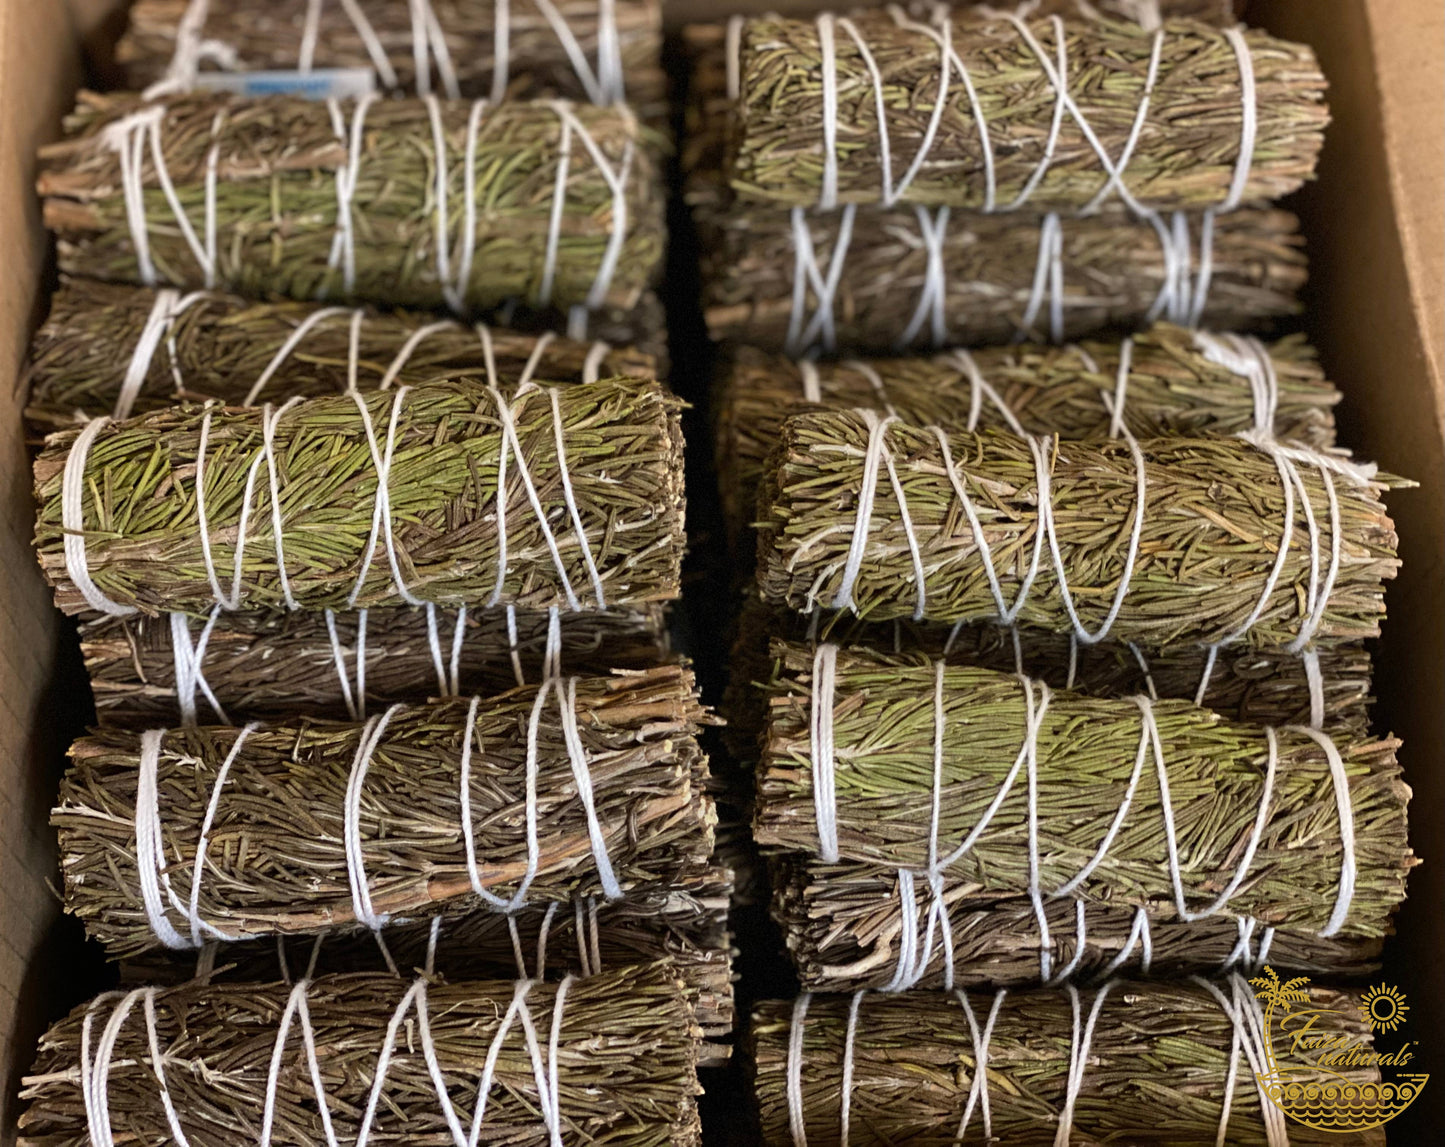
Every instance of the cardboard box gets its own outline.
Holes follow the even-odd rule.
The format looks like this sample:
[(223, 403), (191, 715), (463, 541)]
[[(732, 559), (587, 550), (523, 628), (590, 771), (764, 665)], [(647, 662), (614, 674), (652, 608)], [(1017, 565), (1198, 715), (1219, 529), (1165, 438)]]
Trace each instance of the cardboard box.
[[(1389, 470), (1419, 480), (1421, 489), (1392, 497), (1405, 565), (1388, 598), (1390, 619), (1379, 647), (1378, 722), (1406, 739), (1401, 758), (1414, 791), (1412, 838), (1425, 863), (1414, 875), (1386, 974), (1411, 997), (1410, 1027), (1422, 1046), (1415, 1067), (1438, 1077), (1391, 1130), (1394, 1143), (1427, 1142), (1445, 1119), (1445, 944), (1445, 782), (1445, 315), (1445, 6), (1433, 0), (1253, 0), (1248, 20), (1314, 45), (1330, 79), (1333, 116), (1319, 181), (1298, 197), (1309, 238), (1313, 272), (1306, 328), (1321, 350), (1330, 375), (1346, 393), (1340, 438)], [(7, 265), (0, 291), (0, 621), (0, 1145), (13, 1142), (17, 1085), (45, 1023), (101, 984), (99, 964), (58, 912), (54, 841), (46, 822), (66, 743), (83, 719), (86, 691), (70, 628), (51, 607), (30, 549), (33, 510), (17, 380), (27, 341), (45, 305), (48, 248), (32, 189), (35, 148), (55, 132), (81, 78), (84, 47), (102, 53), (119, 5), (107, 0), (0, 0), (0, 247)], [(673, 25), (745, 8), (787, 8), (787, 3), (668, 0)]]

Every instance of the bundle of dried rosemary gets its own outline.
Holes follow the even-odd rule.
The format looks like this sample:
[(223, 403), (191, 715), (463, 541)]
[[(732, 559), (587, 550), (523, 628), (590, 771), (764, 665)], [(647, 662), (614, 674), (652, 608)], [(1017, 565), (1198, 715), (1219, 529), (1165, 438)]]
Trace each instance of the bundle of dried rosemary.
[(468, 1141), (468, 1133), (525, 1147), (545, 1147), (562, 1136), (652, 1146), (701, 1143), (696, 1107), (699, 1031), (673, 969), (664, 964), (553, 984), (495, 981), (452, 983), (361, 974), (265, 985), (192, 984), (163, 990), (144, 988), (98, 997), (49, 1029), (23, 1088), (31, 1107), (20, 1117), (21, 1141), (29, 1147), (72, 1147), (122, 1138), (140, 1142), (261, 1143), (299, 1147), (345, 1139), (417, 1144)]
[(428, 969), (452, 982), (517, 977), (556, 980), (565, 975), (592, 976), (607, 970), (668, 960), (683, 984), (704, 1037), (701, 1065), (726, 1061), (734, 1018), (731, 941), (727, 921), (732, 873), (712, 865), (695, 865), (665, 885), (635, 889), (616, 902), (587, 895), (566, 903), (527, 906), (509, 915), (486, 909), (416, 924), (392, 926), (381, 933), (260, 940), (204, 949), (200, 962), (183, 962), (158, 949), (142, 954), (122, 964), (122, 981), (132, 984), (175, 984), (201, 977), (213, 982), (292, 982), (296, 977), (361, 972), (406, 974)]
[(1074, 438), (1117, 437), (1124, 429), (1140, 437), (1258, 431), (1325, 450), (1335, 443), (1333, 408), (1341, 396), (1325, 379), (1312, 349), (1298, 336), (1268, 346), (1252, 339), (1213, 336), (1162, 324), (1126, 340), (1092, 341), (1058, 348), (1000, 347), (952, 351), (929, 358), (885, 358), (824, 363), (800, 362), (747, 347), (731, 348), (720, 368), (715, 401), (716, 461), (725, 510), (736, 535), (753, 511), (766, 454), (775, 446), (784, 419), (807, 405), (839, 410), (869, 407), (917, 425), (938, 425), (950, 430), (1001, 429)]
[(1305, 280), (1306, 265), (1297, 218), (1285, 211), (1248, 207), (1216, 217), (1137, 218), (1113, 209), (1082, 220), (958, 212), (908, 207), (809, 212), (741, 205), (722, 212), (697, 211), (706, 318), (711, 335), (799, 355), (809, 350), (887, 353), (1022, 339), (1064, 341), (1107, 328), (1136, 328), (1157, 319), (1221, 330), (1252, 330), (1298, 310), (1297, 294)]
[[(1340, 1135), (1293, 1123), (1263, 1092), (1274, 1063), (1263, 1009), (1251, 985), (1236, 977), (1225, 982), (1115, 983), (1086, 994), (1072, 988), (975, 995), (960, 992), (875, 996), (803, 996), (793, 1002), (768, 1000), (754, 1009), (749, 1047), (764, 1144), (908, 1144), (931, 1147), (982, 1140), (1026, 1147), (1051, 1147), (1071, 1143), (1169, 1143), (1171, 1147), (1262, 1146), (1269, 1144), (1334, 1144)], [(1368, 1051), (1372, 1033), (1355, 994), (1311, 986), (1304, 1007), (1317, 1017), (1318, 1033)], [(1365, 1083), (1380, 1079), (1378, 1067), (1340, 1067), (1336, 1074), (1291, 1064), (1291, 1080)], [(1383, 1131), (1359, 1132), (1356, 1142), (1380, 1147)]]
[(1398, 481), (1342, 459), (1260, 438), (1069, 441), (916, 427), (864, 410), (797, 414), (785, 423), (759, 493), (759, 587), (764, 600), (798, 609), (845, 608), (874, 621), (908, 617), (937, 622), (1004, 620), (1077, 635), (1085, 645), (1111, 636), (1154, 649), (1193, 644), (1305, 650), (1312, 644), (1377, 636), (1384, 584), (1396, 571), (1396, 534), (1379, 496)]
[(1266, 962), (1291, 975), (1362, 977), (1378, 968), (1383, 938), (1341, 933), (1328, 937), (1296, 929), (1268, 927), (1251, 918), (1214, 916), (1187, 922), (1125, 905), (1056, 899), (1035, 906), (1027, 896), (992, 898), (966, 877), (945, 873), (936, 893), (929, 882), (891, 868), (855, 863), (822, 864), (791, 853), (772, 858), (773, 911), (802, 984), (807, 990), (836, 991), (1031, 985), (1043, 982), (1100, 983), (1117, 974), (1169, 978), (1196, 973), (1253, 972)]
[(393, 703), (498, 692), (541, 679), (555, 648), (560, 672), (570, 675), (645, 668), (669, 658), (669, 640), (662, 606), (556, 614), (511, 609), (438, 611), (402, 607), (337, 614), (284, 611), (226, 613), (216, 609), (202, 621), (185, 616), (100, 618), (81, 627), (81, 642), (100, 724), (119, 726), (195, 723), (197, 716), (225, 723), (303, 715), (357, 720)]
[(1322, 100), (1325, 83), (1311, 50), (1256, 31), (1172, 21), (1149, 34), (1128, 22), (1031, 19), (941, 8), (922, 20), (894, 8), (839, 18), (825, 12), (814, 21), (761, 17), (743, 23), (738, 49), (739, 100), (731, 124), (730, 181), (737, 194), (771, 203), (829, 209), (844, 203), (913, 204), (994, 210), (1089, 211), (1115, 198), (1136, 211), (1224, 209), (1288, 194), (1313, 176), (1328, 114)]
[(122, 957), (154, 947), (193, 948), (210, 941), (383, 925), (451, 910), (568, 900), (579, 894), (618, 899), (631, 888), (667, 882), (710, 857), (715, 816), (707, 787), (708, 768), (695, 734), (709, 718), (696, 699), (691, 672), (675, 665), (608, 677), (558, 678), (487, 699), (390, 708), (361, 724), (303, 718), (289, 724), (154, 730), (141, 734), (103, 730), (76, 741), (52, 822), (59, 832), (67, 906), (114, 955)]
[(143, 613), (304, 607), (345, 609), (426, 604), (580, 608), (639, 607), (676, 597), (684, 538), (679, 403), (655, 382), (620, 379), (579, 386), (521, 388), (513, 398), (471, 381), (331, 396), (248, 409), (180, 405), (115, 424), (103, 419), (53, 437), (35, 464), (39, 559), (65, 612)]
[[(183, 401), (215, 400), (233, 405), (415, 384), (443, 377), (511, 387), (532, 378), (554, 382), (587, 381), (618, 376), (659, 378), (654, 356), (634, 348), (465, 325), (421, 313), (384, 312), (293, 302), (263, 303), (215, 292), (152, 291), (92, 280), (69, 278), (52, 299), (50, 314), (32, 342), (26, 380), (30, 390), (26, 414), (32, 425), (47, 431), (105, 414), (121, 419)], [(664, 336), (660, 324), (643, 342), (656, 344)]]
[(631, 308), (659, 274), (664, 244), (663, 193), (644, 131), (627, 108), (601, 109), (552, 101), (504, 103), (361, 99), (347, 103), (192, 94), (146, 104), (133, 96), (83, 93), (63, 140), (41, 149), (38, 180), (47, 225), (58, 234), (61, 270), (107, 280), (236, 290), (244, 294), (302, 299), (352, 299), (467, 312), (516, 300), (537, 307)]
[[(928, 886), (946, 875), (968, 895), (988, 899), (1026, 897), (1041, 911), (1045, 898), (1144, 909), (1157, 921), (1249, 917), (1268, 927), (1374, 939), (1385, 935), (1415, 860), (1406, 838), (1407, 788), (1401, 780), (1392, 739), (1335, 739), (1303, 726), (1264, 727), (1234, 723), (1187, 702), (1100, 699), (1052, 690), (1025, 676), (940, 664), (911, 666), (826, 644), (813, 651), (785, 647), (759, 768), (754, 828), (759, 845), (806, 853), (829, 863), (848, 861), (903, 869)], [(907, 894), (889, 908), (903, 916), (913, 903)]]
[(270, 0), (264, 7), (224, 0), (206, 0), (197, 15), (195, 0), (140, 0), (129, 11), (129, 28), (116, 47), (116, 59), (131, 89), (162, 82), (181, 89), (204, 84), (217, 73), (352, 68), (367, 69), (384, 90), (423, 95), (433, 91), (448, 98), (528, 98), (554, 96), (602, 104), (627, 102), (660, 118), (666, 107), (666, 80), (661, 68), (661, 8), (659, 0), (430, 0), (401, 4), (364, 0), (360, 3), (319, 4), (301, 0)]
[(786, 657), (796, 658), (822, 641), (874, 650), (873, 656), (901, 666), (931, 668), (933, 660), (1005, 672), (1024, 672), (1056, 689), (1074, 690), (1104, 699), (1148, 695), (1150, 699), (1191, 700), (1231, 721), (1264, 725), (1311, 724), (1353, 739), (1368, 732), (1373, 660), (1362, 643), (1332, 643), (1316, 650), (1312, 658), (1276, 650), (1239, 648), (1221, 649), (1212, 658), (1207, 650), (1189, 646), (1147, 651), (1113, 639), (1087, 645), (1071, 635), (1024, 627), (1013, 630), (993, 624), (954, 627), (898, 621), (871, 624), (848, 613), (822, 614), (816, 620), (749, 599), (741, 609), (723, 707), (728, 722), (723, 734), (735, 759), (754, 762), (767, 718), (768, 692), (776, 684)]

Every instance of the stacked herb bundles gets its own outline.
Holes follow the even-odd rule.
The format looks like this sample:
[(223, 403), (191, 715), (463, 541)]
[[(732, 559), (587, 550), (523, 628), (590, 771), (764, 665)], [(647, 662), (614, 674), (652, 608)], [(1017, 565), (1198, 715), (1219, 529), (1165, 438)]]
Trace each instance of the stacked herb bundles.
[(128, 29), (115, 51), (129, 88), (142, 89), (159, 82), (186, 87), (209, 80), (233, 84), (247, 73), (321, 69), (364, 69), (383, 90), (461, 98), (515, 99), (553, 96), (605, 105), (627, 102), (655, 121), (666, 115), (666, 80), (661, 68), (661, 13), (659, 0), (441, 0), (400, 5), (376, 0), (321, 5), (295, 0), (268, 3), (263, 10), (234, 0), (207, 0), (199, 14), (191, 0), (141, 0), (130, 9)]
[(66, 139), (42, 149), (38, 180), (48, 226), (58, 234), (62, 271), (106, 280), (191, 288), (222, 287), (246, 294), (303, 299), (373, 300), (390, 304), (473, 312), (516, 302), (539, 309), (630, 310), (659, 274), (664, 238), (661, 191), (652, 150), (631, 111), (538, 100), (509, 103), (358, 99), (341, 105), (286, 97), (247, 99), (222, 94), (186, 93), (152, 101), (85, 93), (67, 124)]
[(556, 1143), (562, 1134), (648, 1145), (701, 1143), (696, 1066), (698, 1031), (675, 971), (665, 964), (550, 984), (527, 981), (453, 984), (362, 974), (262, 985), (195, 984), (160, 990), (142, 988), (100, 1000), (69, 1015), (42, 1037), (39, 1059), (23, 1087), (32, 1106), (21, 1119), (22, 1143), (75, 1144), (109, 1140), (112, 1133), (156, 1142), (264, 1142), (295, 1147), (353, 1136), (357, 1141), (462, 1142), (485, 1135), (520, 1144)]

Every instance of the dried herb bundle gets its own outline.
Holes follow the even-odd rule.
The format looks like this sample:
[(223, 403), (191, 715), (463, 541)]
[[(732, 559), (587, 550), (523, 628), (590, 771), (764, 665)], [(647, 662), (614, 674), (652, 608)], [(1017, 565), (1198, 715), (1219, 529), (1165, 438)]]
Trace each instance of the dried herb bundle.
[[(360, 719), (396, 702), (422, 702), (429, 698), (497, 692), (541, 679), (547, 655), (550, 618), (546, 612), (494, 610), (431, 612), (404, 607), (335, 615), (287, 611), (216, 613), (214, 620), (132, 617), (99, 619), (82, 626), (81, 640), (100, 724), (135, 727), (213, 719), (225, 723), (303, 715)], [(561, 671), (569, 675), (645, 668), (669, 657), (669, 640), (662, 606), (559, 614)]]
[[(1414, 860), (1406, 838), (1407, 787), (1400, 779), (1393, 739), (1337, 739), (1338, 771), (1325, 744), (1297, 725), (1273, 729), (1236, 723), (1184, 701), (1108, 700), (1046, 689), (1016, 675), (965, 667), (902, 666), (859, 650), (837, 650), (831, 691), (807, 648), (782, 648), (783, 672), (773, 697), (759, 772), (754, 828), (759, 844), (847, 861), (947, 872), (979, 897), (1067, 896), (1090, 903), (1146, 908), (1160, 919), (1249, 915), (1265, 925), (1369, 937), (1385, 935)], [(835, 818), (836, 855), (825, 856), (824, 816), (828, 809)], [(824, 745), (816, 728), (831, 728), (831, 753)], [(939, 795), (936, 832), (930, 827), (935, 788)], [(836, 796), (814, 789), (821, 779)]]
[[(1252, 986), (1234, 980), (1211, 988), (1202, 983), (1117, 983), (1100, 995), (1044, 989), (993, 996), (927, 992), (864, 997), (850, 1026), (854, 1001), (847, 996), (812, 997), (800, 1018), (794, 1001), (766, 1001), (754, 1008), (749, 1048), (764, 1144), (823, 1146), (903, 1143), (929, 1147), (983, 1140), (1027, 1147), (1053, 1147), (1065, 1143), (1167, 1143), (1174, 1147), (1263, 1147), (1267, 1143), (1334, 1145), (1340, 1134), (1290, 1122), (1257, 1088), (1253, 1063), (1264, 1069), (1262, 1039), (1252, 1034), (1246, 1016), (1260, 1017)], [(1372, 1036), (1353, 993), (1311, 986), (1305, 1007), (1320, 1009), (1317, 1030), (1368, 1050)], [(800, 1027), (798, 1052), (801, 1136), (789, 1130), (790, 1037)], [(1338, 1068), (1338, 1074), (1358, 1083), (1379, 1080), (1379, 1068)], [(1385, 1136), (1379, 1129), (1355, 1135), (1358, 1144), (1381, 1147)], [(852, 1139), (839, 1135), (846, 1095)], [(1308, 1079), (1310, 1069), (1292, 1064), (1290, 1078)], [(1097, 1003), (1097, 1015), (1087, 1036), (1080, 1037)], [(986, 1045), (980, 1036), (997, 1006)]]
[[(91, 423), (84, 431), (55, 434), (35, 464), (40, 561), (65, 612), (207, 610), (220, 602), (228, 608), (362, 608), (425, 601), (454, 605), (513, 604), (523, 608), (638, 607), (676, 597), (684, 538), (679, 404), (656, 383), (621, 378), (588, 385), (531, 389), (502, 400), (475, 382), (438, 382), (423, 387), (318, 398), (287, 406), (246, 409), (179, 405), (120, 423)], [(63, 511), (67, 462), (81, 506), (74, 520)], [(76, 553), (75, 527), (83, 531), (83, 553)], [(73, 447), (91, 438), (77, 463)], [(204, 516), (196, 496), (200, 469)]]
[[(278, 1147), (297, 1147), (367, 1135), (371, 1142), (426, 1144), (454, 1142), (454, 1126), (463, 1138), (486, 1097), (481, 1132), (488, 1140), (541, 1147), (556, 1140), (548, 1124), (590, 1142), (624, 1142), (645, 1147), (701, 1142), (695, 1102), (698, 1031), (674, 972), (665, 966), (620, 971), (558, 985), (534, 984), (522, 994), (512, 982), (441, 983), (371, 975), (325, 976), (295, 989), (286, 984), (190, 985), (158, 991), (100, 997), (52, 1027), (42, 1039), (34, 1068), (22, 1086), (31, 1107), (21, 1116), (21, 1142), (30, 1147), (76, 1147), (98, 1141), (97, 1123), (129, 1142), (160, 1142), (183, 1134), (196, 1147), (265, 1140)], [(116, 1014), (122, 1016), (112, 1048), (101, 1050), (101, 1031)], [(107, 1081), (98, 1110), (84, 1088), (97, 1075)], [(494, 1070), (479, 1087), (492, 1048)], [(146, 1020), (154, 1011), (153, 1042)]]
[(420, 313), (360, 312), (308, 303), (263, 303), (209, 291), (188, 297), (81, 279), (68, 279), (53, 298), (49, 317), (33, 341), (27, 373), (29, 422), (46, 430), (64, 428), (94, 416), (130, 417), (182, 401), (217, 400), (234, 405), (340, 393), (353, 383), (362, 390), (420, 383), (441, 377), (488, 382), (487, 347), (495, 365), (498, 384), (509, 388), (522, 376), (553, 382), (587, 381), (617, 376), (658, 377), (656, 361), (647, 352), (548, 336), (531, 336), (490, 328), (484, 339), (475, 328)]
[(1022, 624), (1166, 648), (1179, 644), (1235, 643), (1267, 648), (1376, 636), (1383, 609), (1383, 582), (1397, 571), (1396, 534), (1379, 497), (1395, 481), (1358, 468), (1336, 475), (1337, 460), (1238, 439), (1163, 438), (1133, 441), (1058, 442), (997, 433), (943, 435), (864, 412), (808, 412), (787, 420), (760, 490), (759, 585), (763, 600), (800, 609), (848, 607), (872, 621), (906, 617), (938, 622), (995, 620), (1009, 611)]
[[(658, 276), (664, 245), (663, 193), (646, 140), (631, 112), (542, 101), (485, 105), (413, 100), (356, 101), (341, 105), (280, 97), (253, 99), (197, 94), (145, 105), (132, 96), (83, 93), (62, 141), (41, 148), (38, 181), (46, 223), (58, 234), (61, 271), (114, 281), (228, 289), (264, 297), (351, 299), (468, 312), (516, 300), (534, 306), (632, 307)], [(205, 222), (214, 213), (214, 243)]]
[(730, 183), (739, 194), (764, 201), (805, 207), (900, 202), (979, 209), (1087, 210), (1113, 196), (1145, 210), (1206, 209), (1279, 198), (1313, 177), (1328, 115), (1323, 100), (1325, 82), (1311, 49), (1265, 34), (1180, 21), (1152, 35), (1127, 22), (1000, 19), (988, 14), (942, 10), (925, 24), (895, 12), (858, 12), (846, 23), (824, 14), (815, 21), (760, 17), (742, 26), (739, 63), (740, 99), (732, 124)]
[[(666, 81), (659, 62), (662, 37), (660, 0), (503, 0), (428, 0), (437, 25), (417, 39), (416, 6), (364, 0), (349, 13), (345, 4), (317, 5), (312, 65), (318, 68), (374, 68), (380, 86), (410, 94), (432, 92), (452, 98), (527, 98), (551, 96), (608, 104), (625, 100), (657, 115), (666, 105)], [(298, 69), (310, 5), (304, 0), (272, 0), (263, 7), (223, 0), (210, 0), (204, 18), (190, 31), (195, 40), (219, 41), (235, 52), (234, 63), (221, 70), (240, 71)], [(168, 77), (183, 84), (192, 78), (173, 64), (190, 0), (140, 0), (130, 9), (128, 30), (116, 46), (116, 61), (124, 69), (127, 87), (142, 88)], [(362, 31), (373, 33), (387, 67), (382, 70)], [(211, 60), (201, 60), (199, 70), (210, 71)], [(427, 64), (418, 74), (417, 53)], [(499, 34), (498, 15), (506, 20)]]
[(800, 355), (809, 350), (889, 353), (1024, 339), (1063, 342), (1107, 328), (1138, 328), (1157, 318), (1222, 330), (1251, 330), (1298, 311), (1297, 293), (1305, 283), (1306, 265), (1297, 218), (1283, 211), (1246, 208), (1217, 217), (1206, 227), (1196, 216), (1146, 222), (1112, 210), (1087, 219), (1058, 221), (901, 207), (790, 214), (773, 208), (740, 207), (720, 212), (698, 211), (699, 241), (703, 251), (704, 310), (712, 336)]
[[(363, 725), (310, 719), (244, 730), (221, 726), (169, 730), (155, 749), (153, 735), (101, 730), (76, 742), (52, 823), (59, 831), (68, 908), (119, 958), (164, 942), (167, 924), (183, 941), (316, 932), (482, 906), (476, 888), (519, 904), (607, 893), (609, 865), (621, 891), (670, 879), (711, 855), (715, 814), (707, 791), (707, 762), (694, 737), (707, 716), (696, 700), (691, 673), (675, 665), (604, 678), (571, 678), (500, 694), (474, 708), (466, 700), (401, 708)], [(151, 749), (159, 811), (145, 815), (146, 748)], [(164, 858), (165, 900), (147, 901), (153, 868)], [(204, 866), (197, 880), (197, 852), (205, 837)], [(467, 787), (460, 783), (467, 744)]]
[(607, 970), (668, 960), (682, 982), (704, 1036), (703, 1064), (726, 1060), (733, 1025), (732, 956), (727, 920), (732, 876), (725, 868), (697, 865), (666, 885), (636, 889), (615, 903), (584, 896), (570, 903), (528, 906), (509, 916), (487, 909), (444, 918), (433, 942), (431, 922), (389, 927), (379, 937), (368, 934), (242, 942), (210, 954), (217, 963), (211, 968), (154, 950), (124, 963), (121, 979), (132, 984), (175, 984), (199, 977), (215, 982), (267, 982), (323, 974), (367, 972), (409, 975), (430, 967), (450, 982), (517, 977), (558, 980), (564, 975), (591, 976)]
[(1121, 642), (1079, 643), (1068, 635), (1024, 627), (1015, 632), (993, 624), (955, 627), (900, 621), (869, 623), (846, 613), (823, 615), (814, 629), (810, 618), (753, 600), (744, 602), (730, 659), (730, 679), (722, 700), (727, 723), (723, 735), (733, 756), (740, 761), (755, 761), (767, 716), (767, 691), (780, 673), (785, 650), (770, 649), (770, 640), (779, 639), (812, 649), (817, 640), (864, 647), (900, 666), (922, 667), (941, 657), (949, 664), (1008, 672), (1023, 671), (1057, 689), (1073, 689), (1100, 698), (1124, 698), (1137, 695), (1193, 701), (1231, 721), (1264, 725), (1317, 724), (1342, 737), (1365, 737), (1370, 727), (1372, 657), (1362, 643), (1335, 643), (1317, 650), (1320, 675), (1319, 714), (1315, 714), (1306, 664), (1301, 656), (1275, 650), (1222, 649), (1210, 664), (1208, 652), (1192, 646), (1145, 652)]
[(1335, 445), (1334, 407), (1341, 395), (1325, 380), (1312, 349), (1297, 336), (1270, 345), (1234, 344), (1160, 323), (1130, 340), (1093, 341), (1059, 348), (998, 347), (919, 358), (890, 358), (832, 363), (802, 363), (747, 347), (733, 348), (721, 369), (715, 410), (717, 467), (724, 506), (734, 527), (741, 527), (753, 510), (763, 465), (787, 416), (810, 404), (837, 409), (868, 407), (920, 425), (936, 424), (951, 429), (1014, 429), (1029, 433), (1055, 433), (1066, 439), (1117, 436), (1113, 410), (1124, 411), (1118, 425), (1141, 437), (1241, 432), (1259, 427), (1259, 418), (1273, 416), (1265, 431), (1321, 449)]
[[(964, 987), (1028, 985), (1065, 978), (1076, 983), (1099, 983), (1114, 974), (1172, 977), (1234, 969), (1251, 973), (1265, 961), (1284, 973), (1357, 979), (1377, 970), (1383, 939), (1354, 935), (1321, 937), (1306, 930), (1272, 929), (1221, 915), (1198, 920), (1155, 919), (1126, 906), (1059, 899), (1043, 901), (1044, 929), (1028, 896), (996, 899), (980, 894), (968, 879), (944, 880), (939, 910), (926, 880), (908, 882), (896, 870), (861, 864), (823, 864), (790, 854), (773, 858), (773, 913), (784, 932), (790, 956), (805, 989), (821, 991), (915, 988)], [(941, 929), (947, 928), (952, 950), (951, 962)]]

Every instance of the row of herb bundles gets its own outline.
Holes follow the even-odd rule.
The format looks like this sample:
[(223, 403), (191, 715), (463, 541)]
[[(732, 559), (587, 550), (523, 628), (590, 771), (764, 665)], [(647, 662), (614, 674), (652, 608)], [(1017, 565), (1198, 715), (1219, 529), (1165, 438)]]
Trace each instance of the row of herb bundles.
[[(972, 1127), (1019, 1142), (1125, 1137), (1153, 1124), (1159, 1094), (1190, 1092), (1171, 1142), (1277, 1138), (1283, 1116), (1240, 1073), (1267, 1072), (1255, 990), (1240, 977), (1269, 964), (1317, 976), (1359, 976), (1374, 967), (1412, 864), (1394, 741), (1369, 734), (1369, 657), (1359, 642), (1376, 634), (1397, 540), (1380, 498), (1394, 483), (1335, 447), (1332, 390), (1305, 345), (1194, 330), (1260, 328), (1293, 310), (1303, 271), (1295, 221), (1267, 204), (1312, 177), (1324, 124), (1323, 81), (1308, 50), (1244, 29), (1184, 20), (1157, 25), (893, 8), (800, 21), (764, 17), (696, 36), (689, 188), (704, 254), (704, 308), (723, 349), (713, 409), (728, 531), (743, 554), (756, 527), (755, 601), (742, 612), (728, 706), (730, 748), (756, 765), (755, 837), (771, 859), (774, 911), (806, 993), (755, 1011), (752, 1050), (765, 1140), (958, 1141)], [(1168, 1053), (1176, 1024), (1218, 1071), (1205, 1080)], [(1102, 327), (1135, 331), (1058, 348), (959, 346), (1078, 338)], [(925, 1083), (926, 1103), (897, 1104), (897, 1082), (924, 1080), (929, 1062), (950, 1079)], [(1175, 985), (1115, 984), (1115, 976), (1225, 976)], [(959, 1040), (918, 1037), (923, 1012), (957, 1028)], [(818, 359), (927, 349), (934, 357)], [(1117, 1058), (1114, 1041), (1146, 1057), (1133, 1069)], [(947, 997), (888, 996), (906, 989), (947, 989)], [(992, 1000), (959, 989), (998, 987)]]
[[(662, 252), (660, 12), (652, 0), (243, 5), (141, 0), (118, 56), (142, 95), (84, 95), (63, 141), (43, 152), (39, 184), (62, 254), (63, 285), (31, 359), (31, 427), (52, 434), (36, 463), (37, 548), (61, 609), (80, 615), (102, 726), (76, 743), (56, 810), (67, 904), (140, 986), (90, 1003), (47, 1035), (30, 1089), (30, 1134), (252, 1135), (273, 1143), (443, 1133), (557, 1136), (564, 1127), (655, 1142), (698, 1140), (696, 1066), (725, 1058), (732, 1017), (727, 871), (712, 861), (715, 814), (693, 674), (669, 653), (663, 611), (678, 592), (684, 509), (679, 404), (656, 379), (664, 334), (653, 288)], [(207, 1069), (182, 1083), (162, 1067), (172, 1057), (227, 1066), (224, 1095)], [(471, 325), (480, 314), (523, 330)]]

